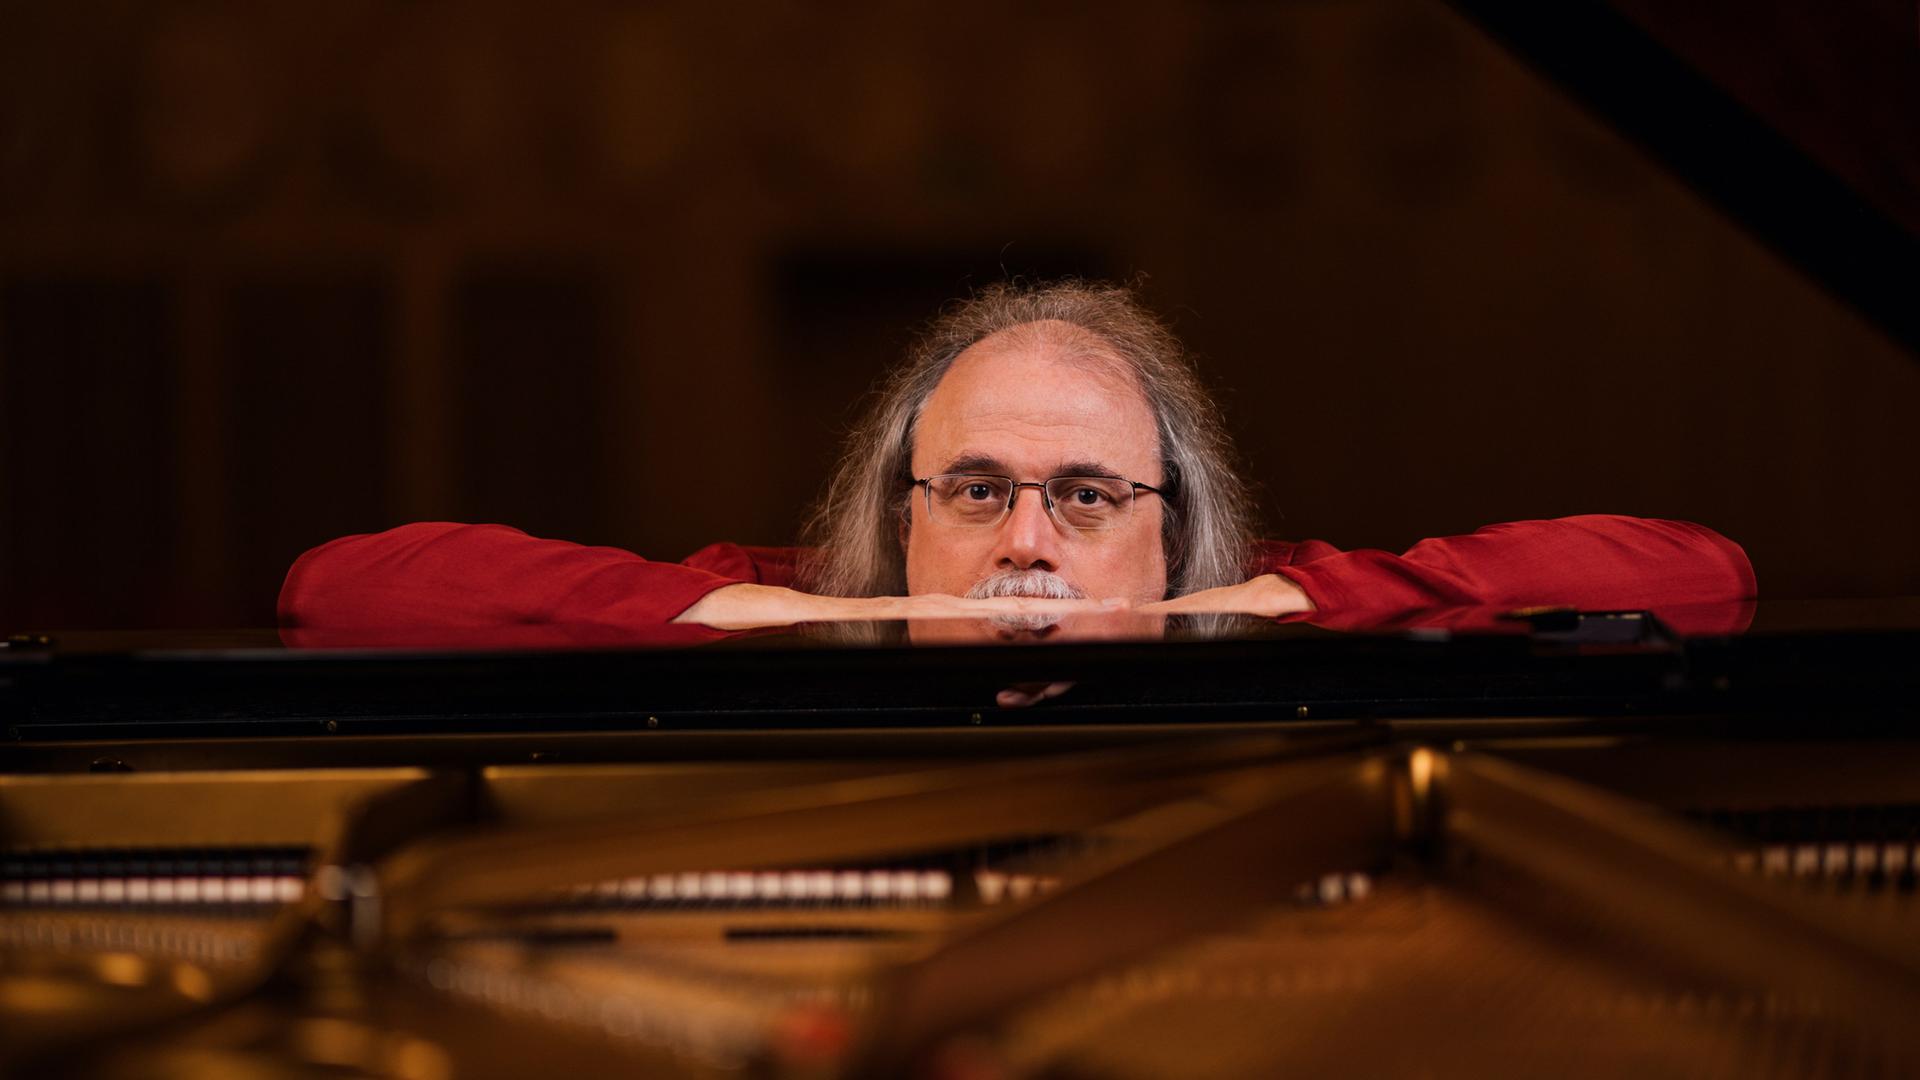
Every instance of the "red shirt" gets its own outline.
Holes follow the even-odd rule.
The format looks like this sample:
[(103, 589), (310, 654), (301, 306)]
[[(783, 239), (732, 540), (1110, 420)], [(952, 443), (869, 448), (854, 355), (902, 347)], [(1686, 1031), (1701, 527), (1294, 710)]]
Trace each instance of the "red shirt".
[[(678, 563), (651, 561), (625, 550), (541, 539), (502, 525), (419, 523), (333, 541), (303, 554), (290, 569), (278, 602), (281, 624), (294, 629), (384, 631), (399, 640), (418, 633), (420, 644), (434, 644), (434, 631), (479, 631), (510, 626), (559, 625), (585, 628), (600, 642), (629, 635), (634, 642), (695, 641), (724, 635), (705, 627), (671, 625), (672, 619), (713, 589), (740, 582), (792, 585), (796, 550), (721, 543), (704, 548)], [(1278, 573), (1297, 583), (1316, 607), (1306, 620), (1339, 629), (1372, 627), (1421, 610), (1562, 605), (1589, 610), (1655, 610), (1685, 633), (1727, 632), (1742, 629), (1757, 585), (1742, 548), (1707, 528), (1683, 522), (1604, 515), (1490, 525), (1468, 535), (1424, 540), (1398, 555), (1378, 550), (1343, 551), (1322, 541), (1261, 543), (1256, 571)]]

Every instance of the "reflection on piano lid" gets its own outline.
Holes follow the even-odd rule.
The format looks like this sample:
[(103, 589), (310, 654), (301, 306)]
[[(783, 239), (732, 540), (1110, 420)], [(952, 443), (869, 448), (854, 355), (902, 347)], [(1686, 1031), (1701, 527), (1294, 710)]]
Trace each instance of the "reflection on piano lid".
[[(1078, 725), (1305, 724), (1508, 716), (1559, 718), (1744, 715), (1748, 724), (1805, 709), (1848, 710), (1847, 724), (1883, 723), (1880, 712), (1855, 708), (1907, 694), (1915, 677), (1904, 660), (1920, 632), (1920, 604), (1891, 602), (1761, 607), (1752, 632), (1689, 636), (1675, 632), (1667, 612), (1479, 611), (1424, 613), (1368, 633), (1340, 633), (1301, 624), (1245, 621), (1220, 638), (1185, 631), (1160, 641), (1046, 639), (963, 646), (849, 645), (838, 635), (805, 632), (752, 636), (682, 648), (563, 648), (529, 628), (454, 637), (455, 648), (424, 648), (431, 635), (405, 648), (288, 648), (256, 633), (238, 635), (230, 649), (203, 633), (172, 649), (163, 635), (74, 635), (0, 654), (0, 696), (13, 753), (43, 762), (114, 758), (107, 746), (148, 747), (123, 762), (139, 768), (168, 741), (318, 736), (648, 734), (656, 741), (720, 732), (773, 734), (799, 730), (1026, 731)], [(1002, 690), (1033, 685), (1063, 688), (1031, 708), (1002, 708)], [(1743, 605), (1720, 615), (1745, 626), (1753, 609)]]

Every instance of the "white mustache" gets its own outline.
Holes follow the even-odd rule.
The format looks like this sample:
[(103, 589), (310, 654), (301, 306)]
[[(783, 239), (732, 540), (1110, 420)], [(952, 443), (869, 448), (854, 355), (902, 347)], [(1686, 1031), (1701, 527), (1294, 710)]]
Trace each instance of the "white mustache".
[[(972, 600), (1007, 597), (1021, 597), (1062, 600), (1077, 600), (1087, 598), (1084, 592), (1056, 574), (1043, 570), (999, 570), (975, 583), (965, 595)], [(1000, 628), (1022, 630), (1040, 630), (1059, 623), (1061, 616), (1045, 614), (1002, 614), (989, 617), (989, 622)]]

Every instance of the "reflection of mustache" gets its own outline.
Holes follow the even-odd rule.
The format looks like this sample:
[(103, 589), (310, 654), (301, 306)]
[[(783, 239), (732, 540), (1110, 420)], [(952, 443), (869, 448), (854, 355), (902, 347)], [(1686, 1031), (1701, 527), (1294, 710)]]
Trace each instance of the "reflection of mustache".
[[(1022, 570), (1007, 569), (996, 572), (973, 585), (966, 594), (971, 600), (1007, 597), (1022, 597), (1063, 600), (1077, 600), (1087, 598), (1084, 592), (1054, 573), (1038, 569)], [(1003, 614), (990, 617), (989, 622), (999, 628), (1021, 630), (1041, 630), (1058, 623), (1061, 616), (1042, 614)]]

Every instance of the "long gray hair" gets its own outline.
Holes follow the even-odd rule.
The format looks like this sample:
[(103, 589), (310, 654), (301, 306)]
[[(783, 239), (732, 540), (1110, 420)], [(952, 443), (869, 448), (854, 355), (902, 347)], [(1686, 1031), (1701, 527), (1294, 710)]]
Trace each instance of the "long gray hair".
[(1163, 470), (1163, 540), (1170, 597), (1246, 580), (1251, 552), (1251, 499), (1235, 471), (1233, 447), (1216, 405), (1197, 377), (1192, 360), (1166, 325), (1142, 306), (1131, 290), (1112, 284), (1066, 280), (1040, 284), (996, 283), (940, 313), (909, 348), (902, 363), (885, 378), (865, 413), (852, 429), (832, 475), (802, 534), (807, 551), (800, 563), (798, 585), (808, 592), (840, 596), (901, 595), (907, 590), (901, 525), (913, 487), (910, 464), (916, 425), (922, 409), (945, 373), (964, 350), (994, 333), (1046, 320), (1068, 323), (1093, 335), (1140, 387), (1154, 415)]

